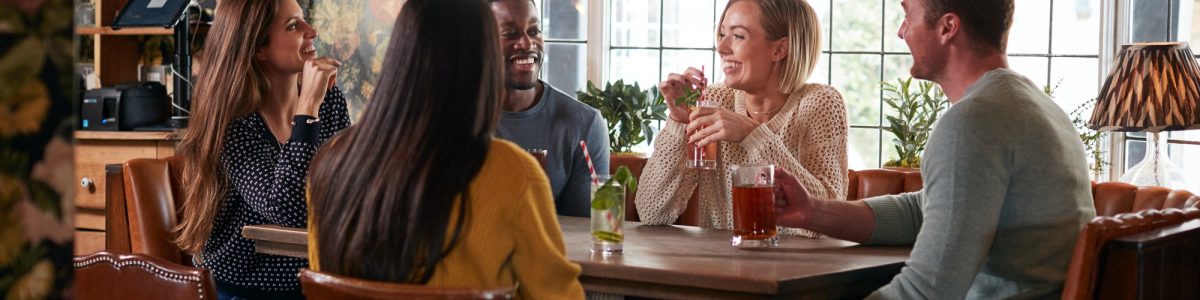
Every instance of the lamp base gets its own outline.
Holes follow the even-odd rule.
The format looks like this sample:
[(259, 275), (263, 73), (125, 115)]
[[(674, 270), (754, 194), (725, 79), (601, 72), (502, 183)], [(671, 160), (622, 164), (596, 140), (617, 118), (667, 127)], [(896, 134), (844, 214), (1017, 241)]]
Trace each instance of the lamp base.
[(1166, 144), (1165, 139), (1160, 139), (1157, 133), (1152, 133), (1146, 145), (1145, 157), (1138, 163), (1126, 170), (1125, 174), (1120, 177), (1119, 181), (1128, 183), (1139, 186), (1159, 186), (1174, 189), (1185, 189), (1189, 187), (1180, 168), (1170, 161), (1165, 150)]

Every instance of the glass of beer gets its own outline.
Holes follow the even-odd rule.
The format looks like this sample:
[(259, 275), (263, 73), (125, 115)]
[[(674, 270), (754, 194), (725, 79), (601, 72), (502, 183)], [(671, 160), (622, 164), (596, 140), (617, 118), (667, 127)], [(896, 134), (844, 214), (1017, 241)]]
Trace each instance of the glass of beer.
[(730, 243), (736, 247), (770, 247), (777, 246), (779, 242), (776, 225), (774, 193), (774, 165), (768, 164), (745, 164), (731, 166), (733, 206), (733, 236)]
[(625, 188), (616, 180), (610, 180), (611, 176), (607, 175), (599, 175), (598, 180), (592, 183), (592, 195), (590, 220), (592, 240), (591, 254), (595, 255), (608, 256), (620, 254), (623, 248), (623, 232)]

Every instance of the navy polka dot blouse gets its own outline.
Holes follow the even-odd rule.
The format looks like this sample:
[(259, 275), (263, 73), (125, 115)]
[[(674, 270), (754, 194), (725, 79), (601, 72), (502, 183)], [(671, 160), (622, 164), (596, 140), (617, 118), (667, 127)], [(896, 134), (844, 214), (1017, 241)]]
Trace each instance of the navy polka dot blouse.
[(212, 232), (197, 263), (210, 269), (219, 285), (267, 292), (299, 290), (298, 269), (308, 267), (307, 259), (295, 258), (255, 253), (253, 242), (241, 236), (241, 228), (246, 225), (271, 224), (300, 228), (305, 227), (307, 219), (305, 188), (305, 180), (310, 163), (319, 146), (350, 124), (346, 101), (339, 88), (334, 87), (327, 92), (318, 112), (319, 121), (309, 124), (310, 116), (296, 116), (290, 137), (285, 144), (279, 144), (258, 112), (231, 121), (225, 141), (221, 158), (227, 178), (225, 199), (217, 214)]

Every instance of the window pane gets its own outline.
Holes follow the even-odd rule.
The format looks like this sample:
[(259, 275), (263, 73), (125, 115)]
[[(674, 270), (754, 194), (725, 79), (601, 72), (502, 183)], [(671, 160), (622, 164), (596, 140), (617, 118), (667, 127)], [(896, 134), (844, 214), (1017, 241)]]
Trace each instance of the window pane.
[(706, 72), (709, 79), (710, 79), (710, 83), (724, 84), (723, 83), (725, 77), (722, 70), (723, 66), (723, 63), (720, 56), (714, 51), (710, 51), (710, 55), (712, 55), (712, 63), (709, 68), (713, 68), (714, 70)]
[(810, 83), (814, 83), (829, 84), (830, 80), (829, 75), (829, 54), (821, 54), (817, 66), (806, 82)]
[(1130, 0), (1132, 9), (1131, 13), (1132, 17), (1131, 32), (1133, 42), (1146, 42), (1167, 41), (1171, 40), (1172, 36), (1169, 28), (1171, 28), (1171, 19), (1167, 15), (1167, 11), (1179, 7), (1166, 0)]
[(587, 78), (586, 72), (587, 68), (586, 63), (586, 44), (562, 43), (553, 43), (547, 42), (547, 47), (546, 60), (543, 64), (546, 73), (543, 79), (563, 91), (573, 96), (575, 92), (581, 90), (585, 85)]
[[(1053, 54), (1070, 54), (1097, 55), (1099, 51), (1099, 39), (1101, 34), (1100, 21), (1100, 2), (1096, 0), (1059, 0), (1054, 2), (1053, 31)], [(1010, 37), (1010, 44), (1013, 38)]]
[(904, 12), (900, 1), (884, 0), (885, 5), (884, 10), (885, 15), (884, 30), (881, 37), (884, 39), (885, 50), (889, 52), (908, 52), (909, 48), (905, 42), (898, 37), (898, 31), (902, 24), (904, 17)]
[(844, 0), (833, 2), (833, 15), (831, 19), (833, 23), (833, 35), (831, 39), (833, 49), (839, 51), (881, 51), (881, 34), (882, 0)]
[(872, 128), (851, 128), (849, 131), (849, 143), (847, 147), (848, 168), (858, 170), (876, 168), (880, 167), (879, 156), (879, 152), (880, 130)]
[[(1051, 88), (1057, 86), (1054, 93), (1054, 100), (1068, 113), (1089, 100), (1097, 98), (1099, 86), (1098, 70), (1099, 59), (1095, 58), (1051, 58)], [(1085, 118), (1090, 118), (1090, 110), (1084, 114)]]
[[(1169, 131), (1168, 136), (1172, 139), (1177, 139), (1198, 142), (1200, 142), (1200, 130), (1186, 130), (1182, 131)], [(1200, 151), (1196, 153), (1200, 156)]]
[(1050, 84), (1047, 77), (1048, 58), (1038, 57), (1010, 57), (1008, 59), (1010, 69), (1030, 79), (1037, 87), (1044, 87)]
[(1190, 41), (1189, 45), (1193, 47), (1200, 47), (1200, 3), (1196, 3), (1195, 0), (1185, 0), (1188, 1), (1181, 4), (1184, 6), (1191, 6), (1191, 10), (1181, 9), (1182, 15), (1190, 16), (1191, 24), (1181, 24), (1180, 33), (1181, 40), (1186, 40)]
[(830, 0), (811, 0), (807, 1), (813, 8), (817, 14), (821, 22), (821, 32), (820, 32), (822, 43), (821, 49), (825, 51), (829, 50), (830, 40), (831, 42), (830, 28)]
[(1145, 154), (1146, 146), (1144, 141), (1139, 141), (1128, 140), (1126, 143), (1126, 160), (1125, 170), (1137, 164), (1144, 158)]
[[(894, 85), (898, 84), (897, 80), (911, 77), (909, 70), (912, 60), (910, 55), (885, 55), (884, 76), (882, 80)], [(891, 134), (885, 131), (884, 134), (884, 162), (886, 162), (888, 157), (888, 153), (894, 152), (890, 145)], [(885, 116), (889, 115), (896, 116), (898, 111), (885, 104), (881, 104), (881, 108)], [(915, 78), (910, 86), (910, 92), (915, 92), (919, 90), (918, 84), (921, 81)], [(886, 117), (881, 120), (881, 125), (885, 126), (888, 124)], [(896, 98), (891, 93), (884, 92), (884, 97), (889, 97)]]
[(713, 22), (715, 31), (715, 26), (719, 26), (720, 20), (724, 11), (724, 9), (728, 3), (729, 0), (714, 0)]
[(885, 129), (880, 129), (881, 139), (881, 145), (879, 149), (881, 153), (879, 165), (881, 167), (889, 161), (897, 159), (899, 157), (895, 147), (897, 141), (895, 135)]
[(710, 83), (715, 83), (711, 75), (719, 72), (711, 65), (712, 55), (712, 51), (708, 50), (664, 50), (662, 58), (662, 67), (661, 72), (657, 78), (656, 83), (666, 78), (668, 74), (675, 73), (681, 73), (690, 67), (698, 69), (702, 68), (706, 75), (710, 79)]
[(1200, 146), (1196, 145), (1176, 144), (1169, 144), (1169, 158), (1179, 169), (1183, 174), (1186, 185), (1185, 187), (1191, 191), (1200, 191)]
[(611, 4), (610, 29), (611, 46), (660, 47), (660, 38), (661, 0), (613, 0)]
[(663, 17), (664, 47), (686, 47), (709, 48), (713, 47), (714, 33), (714, 23), (707, 17), (714, 14), (714, 7), (707, 1), (685, 0), (665, 0), (664, 5)]
[(886, 55), (884, 61), (885, 64), (883, 70), (884, 74), (882, 78), (883, 81), (894, 82), (898, 79), (907, 78), (911, 77), (911, 73), (910, 70), (913, 63), (911, 55), (905, 54), (901, 55)]
[(627, 49), (612, 49), (610, 53), (609, 61), (613, 62), (610, 67), (609, 81), (614, 81), (622, 79), (627, 83), (637, 82), (641, 87), (656, 86), (660, 79), (658, 78), (659, 70), (659, 50)]
[(832, 73), (832, 85), (839, 90), (846, 102), (848, 122), (852, 125), (880, 125), (880, 80), (880, 55), (865, 55), (833, 54), (832, 59), (833, 68)]
[(1013, 54), (1017, 53), (1028, 54), (1044, 54), (1048, 52), (1049, 32), (1049, 18), (1050, 1), (1042, 0), (1016, 0), (1012, 27), (1009, 34), (1007, 53)]
[(543, 0), (543, 14), (544, 24), (542, 28), (546, 31), (549, 39), (587, 40), (588, 6), (588, 0)]

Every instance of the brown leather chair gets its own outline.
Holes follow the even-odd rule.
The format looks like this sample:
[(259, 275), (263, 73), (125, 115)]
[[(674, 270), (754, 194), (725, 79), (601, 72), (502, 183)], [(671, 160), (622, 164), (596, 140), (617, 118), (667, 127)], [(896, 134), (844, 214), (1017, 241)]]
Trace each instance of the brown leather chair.
[[(1078, 237), (1069, 267), (1062, 299), (1129, 298), (1138, 292), (1130, 290), (1130, 282), (1112, 282), (1104, 272), (1114, 272), (1117, 264), (1129, 264), (1126, 262), (1105, 258), (1104, 245), (1109, 241), (1115, 238), (1149, 231), (1170, 226), (1181, 227), (1190, 220), (1200, 219), (1200, 209), (1192, 208), (1183, 209), (1169, 208), (1164, 210), (1152, 209), (1131, 213), (1124, 213), (1113, 216), (1101, 216), (1088, 223)], [(1190, 226), (1191, 230), (1163, 230), (1163, 236), (1178, 235), (1186, 239), (1191, 239), (1192, 249), (1199, 243), (1200, 235), (1195, 234), (1195, 226)], [(1187, 254), (1186, 252), (1172, 255), (1162, 255), (1156, 259), (1173, 260), (1167, 264), (1188, 261), (1195, 265), (1194, 253)], [(1136, 272), (1140, 282), (1146, 280), (1140, 272)], [(1160, 277), (1165, 274), (1155, 274)]]
[(1119, 182), (1106, 182), (1093, 184), (1092, 191), (1097, 216), (1113, 216), (1123, 213), (1133, 212), (1151, 209), (1158, 209), (1195, 207), (1200, 198), (1185, 190), (1173, 190), (1161, 187), (1143, 186), (1141, 187)]
[[(130, 160), (123, 165), (123, 175), (125, 198), (124, 204), (130, 252), (144, 254), (162, 259), (176, 264), (191, 265), (190, 257), (181, 251), (172, 241), (172, 230), (177, 224), (182, 203), (181, 182), (182, 160), (178, 157), (173, 156), (163, 159), (143, 158)], [(119, 209), (119, 207), (110, 207), (110, 209)]]
[[(640, 179), (642, 171), (648, 162), (648, 158), (642, 156), (634, 155), (617, 154), (610, 156), (610, 172), (615, 173), (618, 166), (625, 166), (630, 169), (633, 176)], [(686, 208), (677, 219), (675, 223), (677, 225), (696, 226), (700, 224), (699, 206), (698, 201), (699, 194), (697, 188), (689, 199)], [(640, 221), (637, 211), (634, 192), (627, 190), (626, 200), (625, 198), (626, 221)]]
[(152, 299), (217, 299), (214, 281), (209, 270), (184, 266), (150, 256), (135, 254), (116, 254), (105, 252), (99, 252), (88, 255), (74, 258), (75, 294), (78, 299), (125, 300)]
[(864, 170), (848, 170), (847, 200), (859, 200), (876, 196), (898, 194), (908, 192), (920, 191), (923, 184), (919, 170), (881, 169), (868, 169)]
[(441, 300), (496, 299), (511, 299), (513, 295), (513, 290), (509, 288), (493, 289), (455, 288), (431, 287), (419, 285), (372, 281), (347, 277), (303, 269), (300, 273), (301, 286), (304, 294), (308, 299), (437, 299)]

